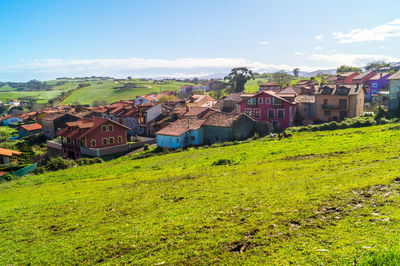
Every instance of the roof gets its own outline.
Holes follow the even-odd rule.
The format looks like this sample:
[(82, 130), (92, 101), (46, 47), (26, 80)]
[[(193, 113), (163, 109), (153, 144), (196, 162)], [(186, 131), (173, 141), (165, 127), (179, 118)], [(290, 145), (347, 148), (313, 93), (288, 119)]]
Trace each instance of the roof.
[(56, 120), (56, 119), (61, 117), (65, 115), (65, 113), (52, 113), (42, 118), (42, 120), (51, 121)]
[(302, 103), (315, 103), (315, 96), (311, 95), (300, 95), (295, 98), (295, 102)]
[[(361, 85), (353, 84), (345, 84), (343, 85), (325, 85), (319, 88), (315, 93), (315, 94), (324, 95), (331, 95), (340, 94), (345, 96), (352, 95), (356, 95), (363, 91), (363, 87)], [(329, 88), (329, 92), (327, 94), (324, 90), (325, 88)], [(341, 92), (342, 87), (348, 89), (344, 92)]]
[(204, 122), (204, 119), (181, 118), (169, 124), (169, 125), (155, 133), (158, 135), (179, 136), (190, 130), (197, 130), (201, 127)]
[(243, 94), (241, 93), (232, 93), (230, 94), (222, 100), (227, 101), (229, 101), (240, 102), (242, 99), (241, 95)]
[(182, 115), (185, 117), (199, 117), (199, 118), (204, 116), (208, 113), (211, 112), (215, 112), (215, 111), (208, 107), (200, 107), (196, 106), (191, 108), (190, 109)]
[(1, 148), (0, 148), (0, 155), (6, 156), (10, 156), (10, 157), (14, 155), (21, 155), (22, 153), (17, 151)]
[(207, 118), (203, 125), (210, 126), (225, 127), (229, 127), (233, 126), (234, 122), (238, 120), (243, 114), (235, 114), (219, 112), (213, 114)]
[(389, 79), (390, 80), (400, 80), (400, 71), (398, 71), (398, 72), (392, 75)]
[(371, 80), (380, 80), (380, 79), (385, 77), (389, 75), (391, 75), (391, 74), (387, 72), (382, 72), (384, 73), (379, 73), (375, 75), (375, 76), (370, 79)]
[(121, 124), (106, 118), (93, 117), (89, 119), (87, 118), (83, 118), (79, 120), (72, 122), (68, 122), (66, 123), (66, 127), (60, 131), (57, 135), (65, 137), (74, 138), (78, 140), (81, 139), (95, 130), (105, 123), (111, 123), (126, 128), (124, 129), (129, 129), (129, 128)]
[(20, 127), (28, 131), (32, 131), (41, 130), (42, 128), (42, 126), (40, 124), (37, 123), (33, 124), (29, 124), (23, 125)]
[(349, 77), (355, 74), (359, 74), (356, 72), (348, 72), (344, 73), (338, 74), (338, 76), (347, 77)]
[(292, 102), (280, 96), (276, 92), (272, 91), (264, 90), (260, 92), (255, 94), (242, 94), (242, 98), (241, 102), (242, 102), (249, 99), (257, 96), (261, 94), (267, 94), (275, 98), (280, 99), (280, 100), (291, 104), (295, 104), (295, 102)]
[(361, 74), (353, 78), (355, 80), (360, 80), (368, 76), (369, 75), (374, 74), (372, 73), (376, 74), (374, 73), (376, 72), (370, 71), (362, 73)]
[(278, 92), (278, 94), (288, 94), (293, 95), (291, 94), (297, 95), (298, 93), (294, 88), (290, 87), (287, 87), (283, 89)]

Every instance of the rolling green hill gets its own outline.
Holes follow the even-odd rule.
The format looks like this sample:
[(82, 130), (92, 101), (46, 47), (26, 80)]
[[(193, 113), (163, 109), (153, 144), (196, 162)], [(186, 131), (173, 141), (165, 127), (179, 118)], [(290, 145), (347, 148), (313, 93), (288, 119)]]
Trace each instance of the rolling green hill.
[(400, 143), (398, 123), (389, 125), (332, 131), (295, 133), (291, 138), (278, 140), (266, 138), (228, 145), (218, 145), (141, 159), (126, 157), (105, 163), (53, 172), (1, 184), (0, 191), (0, 264), (92, 264), (96, 263), (115, 264), (127, 263), (144, 264), (336, 264), (366, 263), (399, 262), (398, 230), (400, 223), (400, 176), (398, 148)]

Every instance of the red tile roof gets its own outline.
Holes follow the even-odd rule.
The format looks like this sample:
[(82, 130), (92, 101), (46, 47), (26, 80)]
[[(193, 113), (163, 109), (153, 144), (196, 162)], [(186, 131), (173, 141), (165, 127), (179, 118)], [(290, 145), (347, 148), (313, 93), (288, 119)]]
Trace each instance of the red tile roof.
[(23, 153), (16, 151), (7, 149), (1, 148), (0, 149), (0, 155), (8, 156), (12, 157), (10, 156), (16, 155), (20, 155)]
[(40, 124), (36, 123), (34, 124), (29, 124), (23, 125), (20, 127), (26, 130), (29, 131), (41, 130), (42, 128), (42, 126)]

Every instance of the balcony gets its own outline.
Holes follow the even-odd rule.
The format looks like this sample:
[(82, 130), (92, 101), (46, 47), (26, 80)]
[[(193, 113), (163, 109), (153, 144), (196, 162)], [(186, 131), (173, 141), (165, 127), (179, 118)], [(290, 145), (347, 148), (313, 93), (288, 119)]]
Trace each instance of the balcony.
[(343, 110), (347, 110), (347, 105), (336, 105), (322, 104), (322, 109), (332, 109)]

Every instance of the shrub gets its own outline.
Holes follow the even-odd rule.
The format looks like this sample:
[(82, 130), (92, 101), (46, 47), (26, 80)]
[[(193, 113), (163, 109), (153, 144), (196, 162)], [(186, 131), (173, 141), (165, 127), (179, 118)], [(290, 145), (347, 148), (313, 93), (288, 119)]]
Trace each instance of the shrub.
[(149, 144), (145, 144), (143, 148), (143, 151), (148, 151), (149, 149)]
[(45, 166), (47, 170), (54, 171), (64, 169), (66, 169), (73, 166), (74, 165), (74, 161), (70, 160), (66, 160), (60, 157), (56, 157), (54, 158), (50, 158), (49, 162)]
[(212, 164), (213, 166), (226, 165), (233, 165), (237, 164), (234, 160), (228, 159), (220, 159), (218, 160), (213, 162)]

